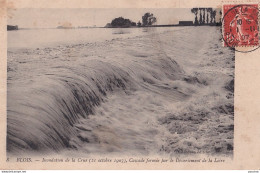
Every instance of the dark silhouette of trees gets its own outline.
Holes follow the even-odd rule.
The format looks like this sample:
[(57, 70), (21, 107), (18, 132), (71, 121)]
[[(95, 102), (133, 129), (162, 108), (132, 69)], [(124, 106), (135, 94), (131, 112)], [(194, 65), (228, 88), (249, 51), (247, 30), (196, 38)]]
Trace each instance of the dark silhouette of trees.
[(136, 26), (136, 22), (131, 22), (131, 26)]
[(198, 17), (197, 16), (198, 12), (198, 8), (193, 8), (192, 7), (191, 12), (195, 14), (195, 19), (194, 24), (197, 25), (199, 24)]
[(211, 25), (213, 22), (213, 17), (212, 12), (213, 14), (213, 8), (210, 12), (210, 21)]
[(221, 10), (219, 11), (220, 17), (219, 24), (222, 24), (222, 20), (221, 19), (222, 15), (222, 11)]
[(210, 22), (215, 24), (216, 22), (216, 10), (212, 10), (211, 14), (212, 18), (212, 22)]
[(152, 13), (147, 12), (147, 13), (144, 14), (144, 16), (142, 16), (142, 20), (143, 26), (148, 26), (153, 24), (157, 22), (156, 16), (155, 18)]
[(206, 9), (204, 8), (202, 8), (203, 12), (202, 24), (205, 24), (205, 13)]
[[(217, 11), (212, 8), (192, 8), (191, 11), (192, 14), (193, 12), (195, 16), (195, 20), (194, 24), (197, 25), (212, 25), (216, 24), (217, 20), (216, 22), (216, 17)], [(218, 25), (221, 24), (221, 21), (217, 23)], [(221, 15), (222, 13), (220, 10), (219, 14)]]
[(202, 8), (199, 8), (200, 14), (199, 23), (201, 26), (202, 22)]
[(111, 25), (107, 24), (106, 26), (117, 27), (127, 27), (136, 26), (136, 23), (131, 21), (130, 19), (124, 19), (123, 17), (120, 17), (116, 18), (112, 20)]
[(139, 27), (141, 26), (141, 22), (139, 21), (137, 24), (138, 28)]
[(211, 13), (212, 9), (213, 8), (207, 8), (207, 24), (211, 23), (210, 18)]

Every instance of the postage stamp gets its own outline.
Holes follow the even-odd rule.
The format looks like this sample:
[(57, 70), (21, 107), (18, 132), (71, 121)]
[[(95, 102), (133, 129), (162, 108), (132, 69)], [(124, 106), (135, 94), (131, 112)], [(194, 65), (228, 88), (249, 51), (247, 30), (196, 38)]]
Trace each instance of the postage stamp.
[(250, 4), (236, 5), (232, 4), (234, 5), (223, 5), (223, 32), (224, 46), (227, 47), (251, 46), (257, 46), (259, 45), (258, 30), (258, 13), (259, 13), (257, 4)]

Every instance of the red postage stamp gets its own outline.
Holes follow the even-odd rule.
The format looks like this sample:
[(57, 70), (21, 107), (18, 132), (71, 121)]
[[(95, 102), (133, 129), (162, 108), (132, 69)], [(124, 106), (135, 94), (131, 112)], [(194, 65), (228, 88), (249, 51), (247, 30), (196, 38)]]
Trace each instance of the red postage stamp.
[(259, 13), (257, 4), (244, 4), (242, 5), (223, 5), (223, 32), (224, 46), (228, 47), (245, 46), (258, 46), (258, 40), (259, 42), (258, 33), (258, 13)]

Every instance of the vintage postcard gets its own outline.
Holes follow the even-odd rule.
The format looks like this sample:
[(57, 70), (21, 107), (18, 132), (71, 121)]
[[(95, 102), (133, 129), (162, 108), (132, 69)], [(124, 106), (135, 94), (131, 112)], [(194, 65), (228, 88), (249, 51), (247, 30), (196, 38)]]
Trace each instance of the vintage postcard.
[(1, 145), (0, 169), (159, 169), (260, 169), (260, 160), (259, 139), (260, 135), (259, 100), (260, 73), (259, 24), (259, 2), (250, 0), (231, 1), (179, 0), (150, 1), (142, 0), (110, 0), (106, 1), (82, 0), (64, 1), (66, 0), (46, 1), (17, 0), (19, 1), (1, 1), (1, 22), (0, 81)]

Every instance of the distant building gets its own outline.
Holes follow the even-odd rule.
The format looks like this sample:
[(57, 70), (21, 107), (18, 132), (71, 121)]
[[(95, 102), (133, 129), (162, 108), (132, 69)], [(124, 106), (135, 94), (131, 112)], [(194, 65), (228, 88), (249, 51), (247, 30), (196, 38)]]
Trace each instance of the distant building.
[(179, 25), (185, 26), (189, 26), (193, 25), (193, 21), (179, 21)]
[(11, 25), (7, 25), (7, 29), (8, 31), (11, 30), (18, 30), (18, 26), (16, 24), (15, 26)]

